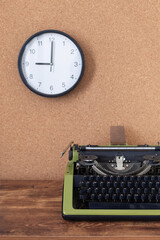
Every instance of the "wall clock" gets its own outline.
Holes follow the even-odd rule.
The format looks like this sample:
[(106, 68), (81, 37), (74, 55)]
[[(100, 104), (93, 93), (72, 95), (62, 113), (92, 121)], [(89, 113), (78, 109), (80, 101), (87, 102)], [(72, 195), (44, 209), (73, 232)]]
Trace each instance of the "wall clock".
[(56, 97), (61, 96), (71, 91), (77, 85), (81, 78), (83, 74), (84, 68), (84, 60), (83, 53), (80, 47), (76, 41), (72, 37), (65, 33), (60, 31), (54, 30), (47, 30), (36, 33), (32, 36), (25, 42), (20, 51), (18, 59), (18, 69), (22, 80), (27, 87), (33, 92), (42, 96), (49, 97)]

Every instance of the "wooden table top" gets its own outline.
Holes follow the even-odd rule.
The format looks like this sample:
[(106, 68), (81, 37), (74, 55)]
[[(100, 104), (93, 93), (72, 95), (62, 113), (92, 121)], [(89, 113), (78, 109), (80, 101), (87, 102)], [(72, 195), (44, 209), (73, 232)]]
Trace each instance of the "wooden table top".
[(142, 239), (160, 239), (160, 222), (155, 221), (149, 222), (137, 221), (122, 221), (90, 222), (84, 221), (80, 222), (63, 220), (61, 215), (62, 193), (62, 188), (63, 182), (57, 181), (0, 181), (0, 239), (22, 239), (26, 238), (31, 240), (36, 239), (89, 239), (104, 239), (108, 238), (113, 240), (118, 239)]

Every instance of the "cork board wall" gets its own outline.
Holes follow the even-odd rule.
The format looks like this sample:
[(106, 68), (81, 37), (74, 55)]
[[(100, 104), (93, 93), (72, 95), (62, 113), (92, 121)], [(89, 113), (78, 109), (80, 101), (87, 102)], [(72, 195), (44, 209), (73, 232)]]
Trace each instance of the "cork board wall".
[[(1, 122), (0, 131), (1, 141), (0, 146), (1, 150), (0, 159), (0, 179), (62, 179), (67, 161), (67, 155), (60, 159), (61, 152), (71, 140), (79, 144), (109, 144), (109, 130), (111, 125), (124, 125), (126, 130), (126, 136), (128, 144), (156, 144), (160, 139), (160, 1), (154, 0), (131, 1), (127, 0), (118, 1), (113, 0), (28, 0), (0, 0), (0, 57), (0, 74)], [(34, 33), (46, 29), (56, 29), (67, 33), (77, 40), (83, 50), (85, 59), (85, 72), (83, 78), (77, 87), (70, 93), (62, 97), (53, 99), (41, 97), (29, 91), (22, 82), (18, 73), (17, 62), (19, 51), (25, 40)]]

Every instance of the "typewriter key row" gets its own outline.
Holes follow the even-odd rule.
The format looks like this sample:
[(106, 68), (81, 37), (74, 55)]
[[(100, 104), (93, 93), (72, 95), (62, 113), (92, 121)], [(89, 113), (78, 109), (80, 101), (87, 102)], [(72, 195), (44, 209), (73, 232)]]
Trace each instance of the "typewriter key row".
[(150, 194), (125, 194), (119, 193), (121, 194), (114, 194), (95, 194), (94, 193), (90, 195), (84, 194), (80, 194), (80, 199), (83, 200), (88, 201), (92, 200), (97, 201), (108, 201), (113, 202), (111, 201), (122, 202), (137, 202), (141, 203), (146, 202), (160, 202), (160, 194), (154, 194), (156, 195)]
[(159, 181), (160, 183), (160, 176), (158, 175), (151, 175), (135, 176), (116, 176), (110, 175), (110, 176), (90, 175), (85, 175), (82, 177), (82, 181), (86, 182), (89, 181), (93, 182), (94, 181), (99, 182), (103, 181), (101, 182), (108, 182), (106, 181), (115, 182), (113, 181), (122, 182), (120, 181), (129, 182), (127, 181), (132, 182), (136, 182), (134, 181), (140, 182), (144, 181), (145, 182), (151, 181), (155, 182), (153, 181)]
[(153, 203), (160, 202), (160, 187), (159, 176), (122, 176), (124, 177), (118, 176), (109, 176), (105, 177), (101, 176), (84, 176), (79, 183), (79, 199), (85, 201), (92, 201), (123, 202), (133, 202), (131, 203), (137, 202), (139, 203), (144, 202), (148, 202)]

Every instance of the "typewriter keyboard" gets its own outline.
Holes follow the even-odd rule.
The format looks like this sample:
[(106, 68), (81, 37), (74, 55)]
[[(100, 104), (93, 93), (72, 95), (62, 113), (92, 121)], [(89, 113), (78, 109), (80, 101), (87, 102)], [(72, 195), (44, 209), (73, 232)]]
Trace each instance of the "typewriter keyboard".
[(74, 187), (76, 190), (76, 196), (78, 204), (77, 203), (77, 208), (102, 209), (112, 209), (116, 208), (127, 209), (160, 209), (160, 176), (152, 176), (148, 175), (138, 176), (117, 176), (83, 175), (85, 176), (79, 175), (74, 175)]

